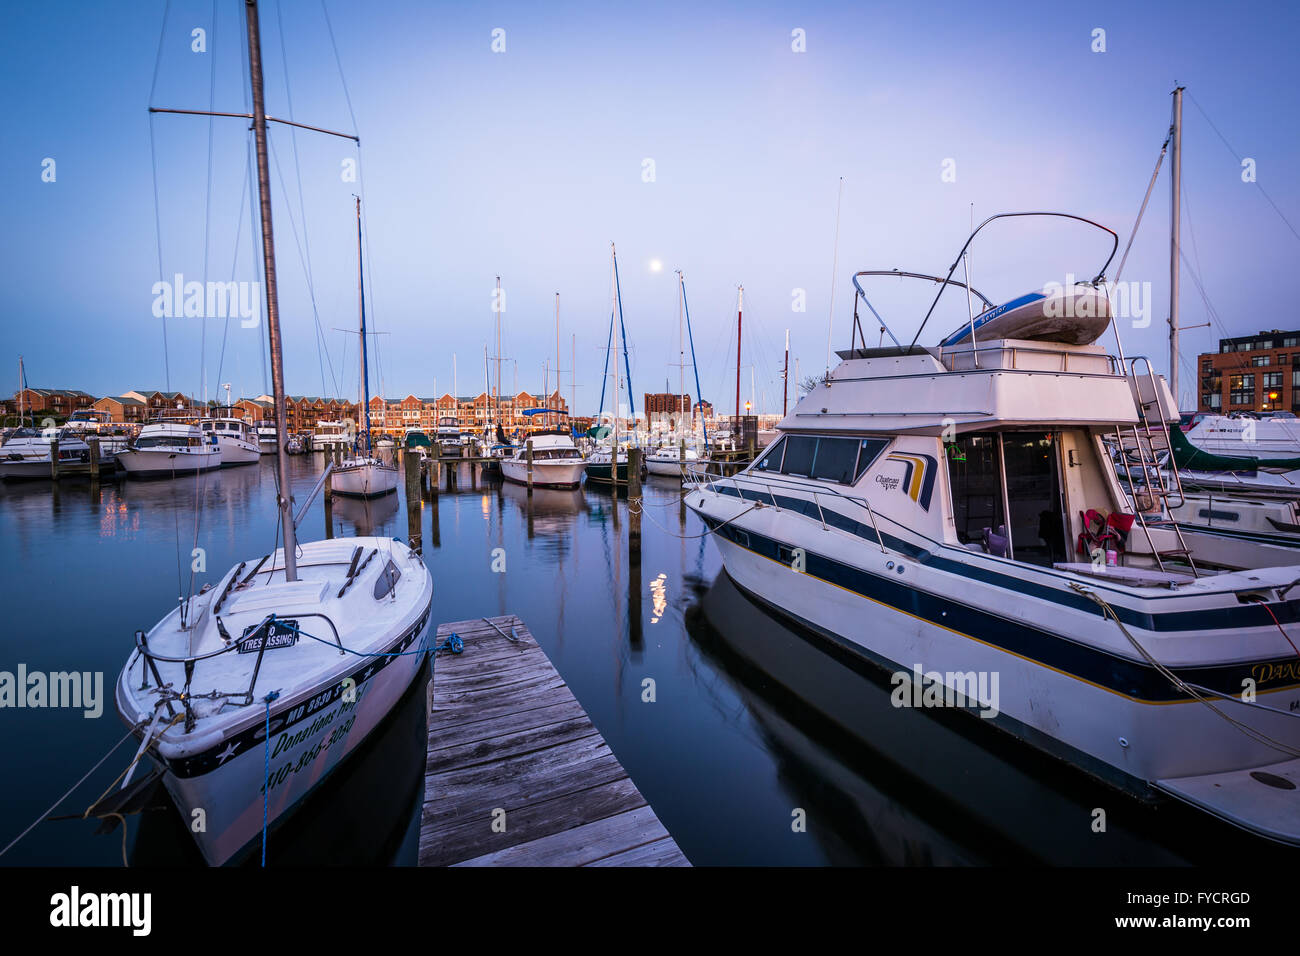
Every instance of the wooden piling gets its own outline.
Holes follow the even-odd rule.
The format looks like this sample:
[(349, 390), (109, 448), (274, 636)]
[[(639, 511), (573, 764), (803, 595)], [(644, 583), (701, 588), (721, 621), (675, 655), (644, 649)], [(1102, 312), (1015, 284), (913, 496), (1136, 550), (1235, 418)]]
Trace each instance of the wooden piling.
[(99, 438), (92, 437), (87, 440), (89, 448), (89, 472), (92, 482), (98, 483), (100, 476), (100, 462), (99, 458), (100, 450)]
[(51, 440), (49, 447), (50, 449), (50, 460), (51, 480), (57, 482), (59, 478), (59, 440), (56, 438)]
[(428, 462), (431, 496), (436, 497), (438, 493), (441, 476), (440, 447), (436, 441), (431, 443), (429, 454)]
[(405, 475), (405, 484), (407, 502), (419, 501), (421, 497), (420, 492), (420, 464), (419, 457), (412, 448), (403, 451), (403, 463)]
[(533, 439), (527, 439), (525, 452), (527, 471), (527, 492), (530, 497), (533, 493)]
[(642, 493), (640, 469), (643, 451), (637, 446), (628, 449), (628, 471), (629, 537), (629, 551), (634, 558), (639, 558), (641, 547), (641, 526)]

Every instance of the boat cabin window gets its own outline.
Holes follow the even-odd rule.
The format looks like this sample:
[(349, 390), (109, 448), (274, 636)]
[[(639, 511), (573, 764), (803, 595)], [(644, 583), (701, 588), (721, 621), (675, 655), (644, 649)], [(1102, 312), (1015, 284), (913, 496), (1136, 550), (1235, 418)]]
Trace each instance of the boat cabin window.
[(805, 477), (851, 485), (857, 481), (889, 444), (889, 440), (882, 438), (857, 439), (821, 436), (783, 436), (762, 455), (752, 468), (758, 472), (777, 472), (793, 476)]
[(967, 433), (946, 445), (957, 539), (964, 545), (975, 545), (997, 555), (1044, 566), (1068, 559), (1059, 464), (1059, 433), (1046, 431), (994, 433)]

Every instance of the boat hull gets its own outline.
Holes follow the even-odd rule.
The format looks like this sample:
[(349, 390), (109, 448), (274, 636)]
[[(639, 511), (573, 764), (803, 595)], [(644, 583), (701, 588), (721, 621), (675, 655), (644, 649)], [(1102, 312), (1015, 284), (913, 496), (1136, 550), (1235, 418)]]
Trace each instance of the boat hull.
[(128, 477), (136, 479), (158, 479), (179, 477), (213, 470), (221, 467), (221, 452), (213, 446), (203, 446), (195, 451), (172, 449), (128, 449), (118, 454), (117, 459), (118, 464)]
[(222, 467), (230, 467), (254, 463), (260, 460), (260, 450), (255, 443), (239, 439), (221, 438), (219, 442), (220, 454)]
[[(571, 489), (580, 486), (585, 469), (581, 458), (570, 461), (533, 461), (533, 487)], [(501, 475), (505, 480), (520, 484), (528, 484), (528, 466), (526, 461), (518, 459), (505, 459), (500, 464)]]
[(397, 488), (397, 470), (389, 466), (375, 464), (349, 465), (334, 470), (331, 477), (333, 494), (364, 498), (376, 497), (395, 492)]
[[(204, 774), (189, 775), (181, 762), (173, 765), (164, 760), (164, 783), (189, 826), (197, 809), (203, 809), (204, 829), (192, 835), (209, 865), (232, 863), (260, 847), (264, 808), (268, 828), (286, 817), (352, 753), (359, 747), (392, 710), (418, 673), (427, 647), (430, 605), (426, 605), (418, 622), (383, 651), (391, 657), (358, 658), (350, 673), (327, 688), (313, 688), (295, 697), (279, 700), (270, 712), (271, 752), (269, 776), (267, 770), (267, 746), (252, 746)], [(245, 731), (260, 741), (265, 739), (265, 719)], [(269, 799), (264, 807), (263, 793), (269, 780)], [(326, 701), (312, 708), (311, 701)], [(354, 700), (346, 699), (355, 690)]]

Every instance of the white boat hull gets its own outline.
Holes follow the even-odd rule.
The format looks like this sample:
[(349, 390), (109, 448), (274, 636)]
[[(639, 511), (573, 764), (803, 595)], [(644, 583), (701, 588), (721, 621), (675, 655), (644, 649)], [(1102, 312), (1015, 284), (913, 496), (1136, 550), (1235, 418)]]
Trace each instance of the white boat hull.
[[(845, 590), (807, 574), (800, 574), (715, 534), (727, 571), (739, 586), (757, 597), (779, 593), (781, 603), (777, 610), (825, 635), (831, 641), (895, 673), (910, 673), (918, 663), (924, 672), (998, 674), (997, 715), (988, 717), (996, 725), (1111, 782), (1138, 792), (1155, 781), (1200, 775), (1215, 767), (1257, 767), (1284, 756), (1250, 741), (1203, 704), (1192, 702), (1156, 706), (1097, 687), (1070, 675)], [(1243, 714), (1247, 707), (1229, 702), (1215, 702), (1227, 712), (1284, 741), (1295, 737), (1287, 707), (1300, 706), (1300, 690), (1293, 689), (1262, 696), (1280, 715)], [(1191, 739), (1199, 742), (1194, 750), (1181, 745)]]
[(260, 460), (260, 450), (257, 444), (247, 440), (224, 436), (218, 436), (221, 462), (222, 467), (227, 467), (254, 463)]
[[(277, 701), (271, 720), (270, 798), (265, 807), (268, 826), (282, 819), (360, 745), (394, 708), (420, 669), (422, 655), (369, 659), (350, 657), (356, 696), (354, 704), (342, 700), (343, 680), (311, 696), (283, 703)], [(263, 788), (267, 778), (265, 745), (249, 747), (211, 773), (182, 777), (168, 771), (163, 780), (178, 808), (192, 817), (194, 808), (204, 809), (206, 831), (193, 834), (206, 861), (213, 866), (235, 861), (246, 849), (257, 851), (263, 822)], [(402, 653), (424, 648), (428, 633), (427, 619), (421, 627), (393, 645), (391, 652)], [(285, 714), (327, 693), (329, 701), (309, 710), (295, 723), (285, 724)], [(265, 720), (256, 723), (250, 731), (260, 741), (265, 738)], [(367, 679), (362, 676), (375, 663), (381, 668)], [(298, 739), (302, 729), (318, 725), (319, 729)], [(282, 746), (282, 741), (293, 738), (293, 746)]]
[(331, 477), (333, 493), (356, 497), (375, 497), (393, 492), (397, 489), (398, 477), (397, 469), (391, 466), (375, 463), (367, 463), (350, 465), (345, 462), (343, 466), (334, 470)]
[(186, 448), (128, 449), (117, 454), (117, 463), (130, 478), (172, 478), (204, 472), (221, 467), (221, 452), (217, 447), (209, 445)]
[[(577, 459), (558, 461), (533, 460), (533, 485), (537, 487), (558, 488), (575, 488), (580, 484), (585, 470), (583, 459)], [(504, 479), (520, 484), (528, 484), (528, 468), (526, 460), (516, 458), (502, 459), (500, 467)]]

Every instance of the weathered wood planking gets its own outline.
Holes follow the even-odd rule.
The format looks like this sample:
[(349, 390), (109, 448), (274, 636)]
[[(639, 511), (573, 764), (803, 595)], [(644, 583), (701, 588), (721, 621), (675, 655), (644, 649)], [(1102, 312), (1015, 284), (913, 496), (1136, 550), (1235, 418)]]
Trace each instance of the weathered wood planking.
[[(443, 652), (434, 659), (424, 802), (421, 821), (419, 864), (425, 866), (690, 866), (532, 635), (517, 617), (513, 616), (442, 624), (436, 633), (440, 645), (455, 632), (465, 644), (461, 655)], [(494, 832), (494, 811), (505, 810), (505, 832)]]

